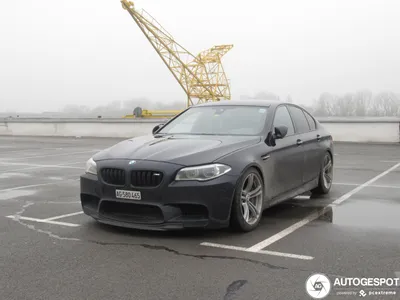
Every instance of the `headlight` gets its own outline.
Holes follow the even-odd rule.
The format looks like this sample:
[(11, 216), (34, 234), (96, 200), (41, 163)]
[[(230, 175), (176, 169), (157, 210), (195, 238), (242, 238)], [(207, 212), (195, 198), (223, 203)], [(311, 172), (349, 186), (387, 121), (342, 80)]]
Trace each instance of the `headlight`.
[(86, 170), (85, 172), (90, 174), (97, 175), (97, 165), (95, 161), (91, 158), (87, 161), (86, 166)]
[(193, 167), (189, 167), (181, 169), (176, 176), (175, 180), (180, 181), (204, 181), (213, 179), (223, 175), (229, 172), (232, 169), (228, 166), (220, 164), (212, 164), (208, 165)]

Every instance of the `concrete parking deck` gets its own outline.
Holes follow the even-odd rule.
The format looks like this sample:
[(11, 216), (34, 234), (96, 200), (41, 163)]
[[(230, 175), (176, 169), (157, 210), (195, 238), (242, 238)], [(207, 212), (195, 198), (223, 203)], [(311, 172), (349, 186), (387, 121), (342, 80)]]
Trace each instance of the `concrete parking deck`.
[[(321, 272), (332, 278), (336, 276), (363, 277), (393, 277), (400, 272), (399, 242), (400, 230), (400, 145), (336, 144), (334, 179), (335, 183), (329, 196), (319, 198), (299, 197), (265, 211), (260, 228), (251, 233), (239, 234), (227, 230), (165, 233), (130, 230), (101, 225), (82, 213), (79, 200), (79, 175), (83, 172), (86, 160), (98, 151), (116, 143), (119, 139), (92, 139), (17, 137), (0, 137), (0, 257), (3, 278), (0, 282), (1, 299), (108, 299), (306, 299), (310, 299), (305, 290), (305, 280), (314, 273)], [(328, 299), (344, 299), (332, 292)], [(385, 299), (398, 299), (400, 293), (395, 296), (385, 296)]]

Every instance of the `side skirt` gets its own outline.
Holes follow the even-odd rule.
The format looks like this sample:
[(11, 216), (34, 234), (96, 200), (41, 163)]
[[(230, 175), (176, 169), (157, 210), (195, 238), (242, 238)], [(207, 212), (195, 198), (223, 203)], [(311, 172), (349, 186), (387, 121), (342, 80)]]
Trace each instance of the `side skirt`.
[(268, 208), (283, 202), (291, 199), (295, 197), (303, 194), (310, 191), (318, 186), (319, 177), (314, 179), (306, 183), (300, 187), (289, 191), (274, 198), (265, 205), (264, 209)]

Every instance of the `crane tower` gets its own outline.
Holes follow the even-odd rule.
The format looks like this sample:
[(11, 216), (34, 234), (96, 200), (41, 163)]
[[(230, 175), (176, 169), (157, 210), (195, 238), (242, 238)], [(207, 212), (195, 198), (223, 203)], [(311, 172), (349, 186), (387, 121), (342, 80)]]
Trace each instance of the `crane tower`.
[(124, 9), (128, 11), (131, 16), (154, 48), (185, 92), (187, 96), (187, 107), (197, 104), (209, 101), (220, 101), (221, 99), (230, 100), (231, 98), (230, 86), (221, 62), (221, 58), (230, 50), (232, 49), (233, 45), (218, 45), (202, 52), (195, 56), (175, 41), (173, 37), (152, 17), (145, 11), (138, 12), (135, 7), (133, 2), (126, 0), (120, 0)]

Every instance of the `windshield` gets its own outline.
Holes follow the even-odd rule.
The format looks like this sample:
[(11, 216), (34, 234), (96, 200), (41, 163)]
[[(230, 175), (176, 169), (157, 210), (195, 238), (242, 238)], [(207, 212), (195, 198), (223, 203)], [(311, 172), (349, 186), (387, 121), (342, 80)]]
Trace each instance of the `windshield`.
[(195, 107), (191, 108), (169, 123), (158, 132), (161, 134), (186, 134), (209, 135), (260, 135), (265, 125), (267, 112), (267, 107), (249, 106), (205, 106), (203, 107)]

